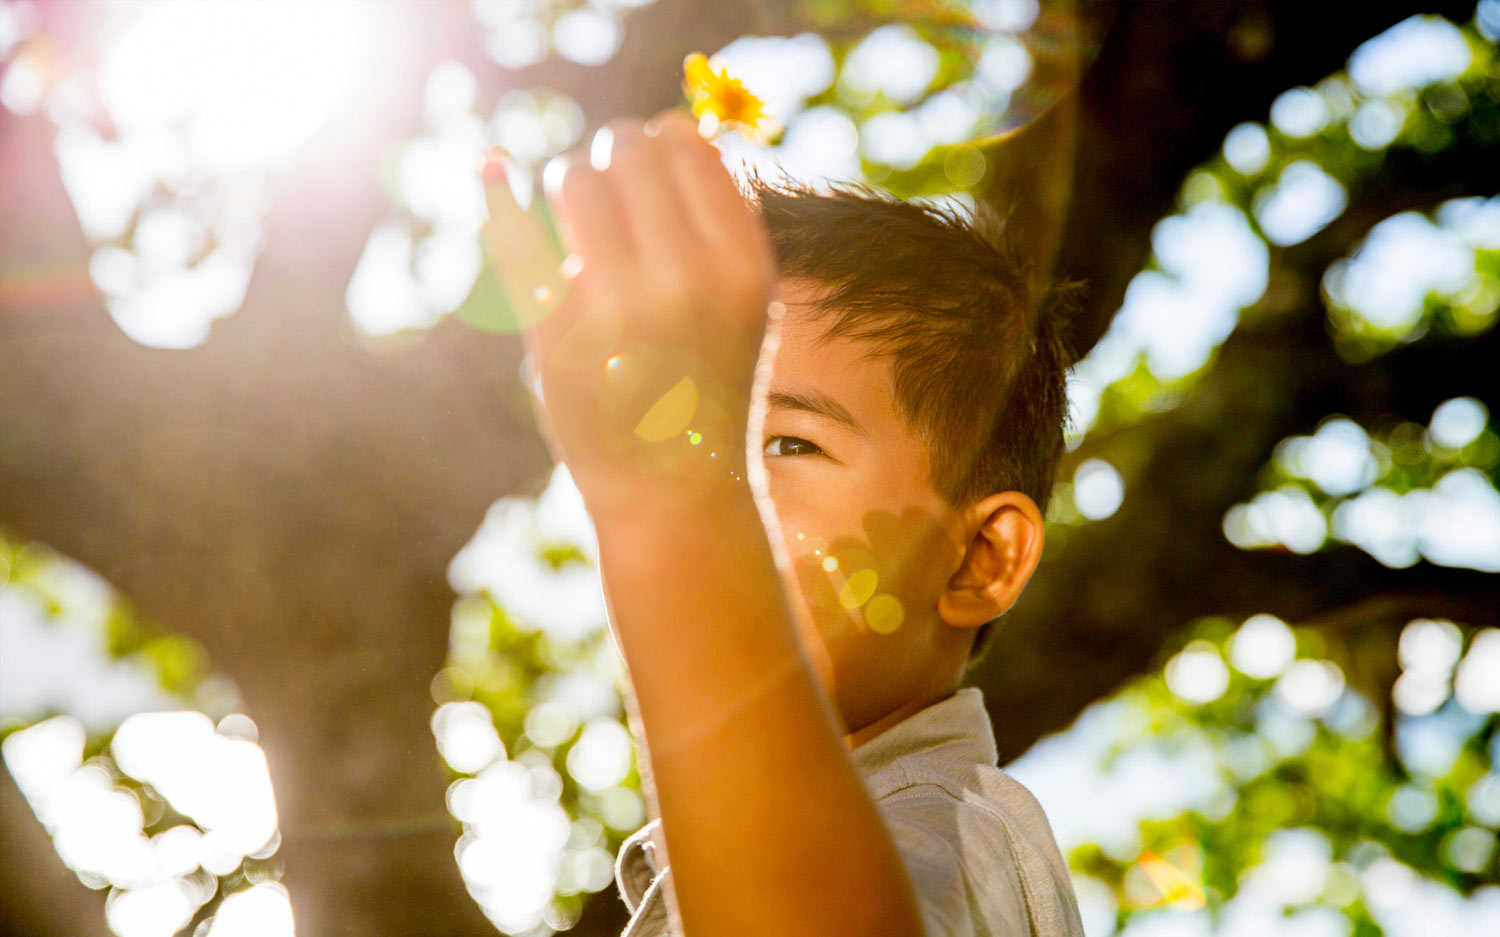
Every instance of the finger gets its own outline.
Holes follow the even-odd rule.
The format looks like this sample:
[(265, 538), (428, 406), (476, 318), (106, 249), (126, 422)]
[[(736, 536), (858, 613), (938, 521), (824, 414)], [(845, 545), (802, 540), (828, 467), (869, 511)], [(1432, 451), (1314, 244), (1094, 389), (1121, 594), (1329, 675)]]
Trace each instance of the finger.
[(531, 327), (557, 305), (566, 288), (560, 269), (562, 257), (549, 233), (537, 217), (520, 206), (511, 187), (504, 157), (493, 152), (487, 157), (482, 173), (488, 216), (485, 233), (495, 271), (507, 301), (523, 330)]
[(637, 121), (614, 121), (602, 131), (609, 135), (608, 169), (604, 173), (622, 210), (638, 261), (665, 276), (685, 272), (683, 265), (692, 263), (691, 259), (702, 247), (701, 239), (697, 236), (681, 194), (673, 181), (664, 146)]
[(748, 245), (756, 245), (764, 239), (762, 222), (744, 198), (730, 173), (722, 164), (718, 150), (700, 136), (694, 123), (686, 114), (676, 110), (665, 112), (654, 118), (650, 125), (666, 151), (672, 177), (689, 212), (693, 230), (719, 250), (743, 250)]
[(571, 250), (581, 259), (584, 275), (597, 291), (623, 287), (633, 262), (626, 224), (612, 188), (600, 173), (575, 156), (568, 155), (556, 158), (546, 169), (544, 181), (549, 200), (555, 205)]

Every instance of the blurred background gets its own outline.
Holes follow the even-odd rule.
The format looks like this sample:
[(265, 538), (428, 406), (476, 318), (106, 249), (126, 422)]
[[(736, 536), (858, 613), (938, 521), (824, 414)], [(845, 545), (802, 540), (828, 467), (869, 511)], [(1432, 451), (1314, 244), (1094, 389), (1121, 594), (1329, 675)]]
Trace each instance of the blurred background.
[(1500, 345), (1500, 0), (1421, 4), (1107, 3), (1022, 0), (488, 0), (251, 2), (0, 0), (0, 861), (0, 934), (142, 937), (319, 934), (617, 934), (625, 917), (611, 882), (613, 851), (645, 818), (615, 655), (605, 636), (590, 526), (569, 480), (545, 458), (517, 372), (521, 352), (479, 244), (478, 154), (500, 144), (531, 172), (614, 117), (683, 105), (683, 56), (701, 50), (767, 104), (769, 143), (722, 137), (726, 163), (820, 183), (857, 180), (912, 198), (1003, 207), (1034, 262), (1084, 285), (1073, 325), (1072, 422), (1042, 569), (970, 680), (985, 690), (1004, 764), (1042, 800), (1071, 865), (1089, 937), (1353, 937), (1500, 934), (1500, 576)]

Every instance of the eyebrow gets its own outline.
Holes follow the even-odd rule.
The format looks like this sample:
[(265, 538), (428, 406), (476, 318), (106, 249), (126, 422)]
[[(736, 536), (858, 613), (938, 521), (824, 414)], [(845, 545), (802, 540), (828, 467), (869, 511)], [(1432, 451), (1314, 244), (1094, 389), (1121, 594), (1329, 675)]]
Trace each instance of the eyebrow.
[(818, 415), (842, 424), (863, 435), (868, 436), (868, 432), (843, 405), (827, 395), (814, 391), (805, 392), (770, 392), (767, 399), (770, 408), (779, 408), (802, 411)]

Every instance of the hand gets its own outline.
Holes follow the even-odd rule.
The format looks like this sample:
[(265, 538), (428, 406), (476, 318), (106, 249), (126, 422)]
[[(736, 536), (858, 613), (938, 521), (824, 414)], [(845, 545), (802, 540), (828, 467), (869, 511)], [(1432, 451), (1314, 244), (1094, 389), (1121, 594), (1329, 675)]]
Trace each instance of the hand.
[(617, 120), (603, 130), (593, 150), (607, 158), (595, 167), (572, 155), (547, 168), (548, 197), (558, 207), (569, 257), (560, 263), (537, 219), (519, 208), (502, 174), (487, 166), (488, 235), (496, 269), (519, 311), (540, 390), (538, 413), (555, 454), (566, 462), (590, 506), (626, 505), (650, 494), (690, 491), (743, 476), (748, 408), (775, 272), (768, 236), (709, 143), (700, 138), (690, 118), (671, 111), (647, 124)]

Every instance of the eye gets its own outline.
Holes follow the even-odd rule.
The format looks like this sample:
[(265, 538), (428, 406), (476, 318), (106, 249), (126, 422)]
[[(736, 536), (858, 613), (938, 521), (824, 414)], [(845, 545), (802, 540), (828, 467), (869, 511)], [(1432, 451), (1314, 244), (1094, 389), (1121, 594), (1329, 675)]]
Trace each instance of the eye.
[(773, 436), (768, 438), (763, 451), (765, 456), (795, 456), (824, 455), (823, 450), (813, 443), (805, 439), (788, 436)]

